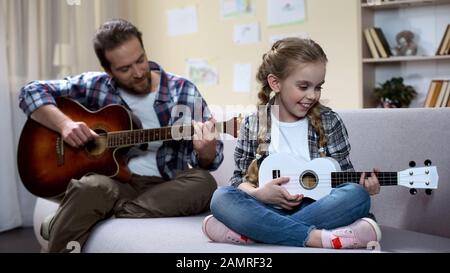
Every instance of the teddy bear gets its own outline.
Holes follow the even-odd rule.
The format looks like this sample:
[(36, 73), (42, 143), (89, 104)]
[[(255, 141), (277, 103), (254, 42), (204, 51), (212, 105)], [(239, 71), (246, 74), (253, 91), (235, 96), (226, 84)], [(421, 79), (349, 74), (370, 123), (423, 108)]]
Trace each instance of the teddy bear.
[(417, 51), (417, 46), (415, 42), (413, 41), (414, 39), (414, 33), (410, 31), (406, 30), (399, 32), (396, 36), (397, 46), (391, 50), (394, 56), (411, 56), (416, 55)]

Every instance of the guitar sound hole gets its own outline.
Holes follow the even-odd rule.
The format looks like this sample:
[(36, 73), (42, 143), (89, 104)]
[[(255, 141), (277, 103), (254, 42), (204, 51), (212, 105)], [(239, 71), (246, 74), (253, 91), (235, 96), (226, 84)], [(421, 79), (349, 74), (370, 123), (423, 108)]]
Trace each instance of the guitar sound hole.
[(84, 148), (89, 155), (93, 156), (97, 156), (102, 154), (106, 149), (106, 131), (99, 129), (95, 129), (94, 131), (100, 136), (86, 143)]
[(306, 171), (302, 173), (299, 178), (299, 182), (302, 187), (308, 190), (314, 189), (318, 184), (318, 180), (316, 174), (311, 171)]

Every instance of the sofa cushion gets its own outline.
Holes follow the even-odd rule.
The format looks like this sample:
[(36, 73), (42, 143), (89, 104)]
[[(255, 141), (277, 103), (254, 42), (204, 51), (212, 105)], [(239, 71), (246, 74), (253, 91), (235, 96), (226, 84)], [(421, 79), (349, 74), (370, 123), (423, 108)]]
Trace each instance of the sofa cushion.
[[(366, 109), (338, 111), (347, 126), (352, 147), (351, 158), (356, 170), (361, 171), (370, 171), (372, 167), (377, 167), (384, 171), (399, 171), (407, 168), (410, 160), (415, 160), (420, 167), (425, 159), (431, 159), (438, 169), (439, 177), (439, 187), (430, 196), (421, 191), (416, 195), (410, 195), (408, 189), (403, 187), (383, 187), (380, 193), (372, 198), (372, 210), (382, 227), (383, 237), (380, 243), (381, 251), (394, 252), (450, 252), (450, 183), (450, 169), (447, 165), (450, 161), (450, 108), (416, 109)], [(147, 219), (110, 219), (100, 222), (93, 229), (83, 251), (90, 252), (254, 252), (329, 252), (334, 250), (310, 248), (289, 247), (260, 244), (246, 246), (211, 243), (203, 236), (201, 229), (202, 220), (205, 215), (186, 217)], [(234, 149), (236, 140), (224, 140), (224, 161), (218, 170), (212, 173), (219, 185), (227, 185), (234, 169)], [(57, 203), (38, 198), (35, 209), (34, 220), (35, 233), (45, 252), (46, 242), (39, 235), (40, 224), (45, 217), (57, 209)], [(371, 250), (339, 250), (339, 251), (366, 252)]]
[[(294, 247), (262, 244), (246, 245), (238, 245), (208, 242), (201, 229), (202, 221), (206, 214), (197, 216), (169, 218), (137, 219), (113, 219), (100, 223), (91, 235), (96, 240), (89, 240), (84, 249), (85, 252), (144, 252), (163, 253), (167, 252), (188, 253), (242, 253), (246, 252), (253, 253), (261, 252), (276, 253), (356, 252), (370, 252), (371, 250), (360, 249), (344, 250), (333, 250), (329, 249)], [(450, 240), (435, 236), (382, 226), (383, 237), (378, 247), (374, 249), (384, 252), (450, 252)], [(140, 236), (129, 236), (132, 235), (140, 234)]]
[[(358, 249), (346, 250), (335, 250), (315, 248), (304, 248), (262, 244), (246, 245), (238, 245), (209, 242), (202, 232), (201, 228), (202, 222), (207, 213), (201, 215), (185, 217), (156, 218), (138, 219), (112, 218), (98, 223), (94, 228), (82, 252), (95, 253), (177, 253), (313, 253), (336, 252), (371, 252), (375, 250)], [(388, 252), (450, 252), (450, 239), (381, 225), (382, 233), (382, 239), (375, 251)], [(41, 244), (43, 253), (47, 248), (47, 242), (39, 234), (39, 227), (45, 216), (55, 211), (58, 206), (55, 202), (39, 198), (36, 204), (35, 217), (35, 234)]]
[(350, 155), (356, 171), (370, 171), (374, 166), (384, 171), (400, 171), (409, 168), (409, 161), (415, 161), (418, 167), (423, 167), (425, 159), (430, 159), (437, 168), (439, 179), (438, 189), (434, 190), (431, 195), (427, 195), (424, 190), (418, 190), (417, 195), (411, 195), (408, 188), (399, 186), (395, 187), (382, 187), (380, 193), (372, 198), (372, 211), (381, 225), (421, 232), (450, 238), (450, 182), (450, 170), (449, 166), (450, 158), (450, 108), (408, 108), (404, 109), (368, 109), (339, 111), (340, 115), (346, 124), (352, 149)]

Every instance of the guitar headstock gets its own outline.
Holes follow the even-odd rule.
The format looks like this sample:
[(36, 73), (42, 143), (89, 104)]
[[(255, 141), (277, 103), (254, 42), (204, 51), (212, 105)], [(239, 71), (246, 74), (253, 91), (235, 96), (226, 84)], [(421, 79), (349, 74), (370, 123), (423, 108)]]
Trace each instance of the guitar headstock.
[(437, 168), (434, 166), (427, 166), (423, 167), (410, 168), (405, 170), (398, 173), (399, 176), (398, 181), (398, 185), (404, 186), (409, 188), (420, 189), (437, 189), (438, 185), (438, 181), (439, 177), (438, 178)]

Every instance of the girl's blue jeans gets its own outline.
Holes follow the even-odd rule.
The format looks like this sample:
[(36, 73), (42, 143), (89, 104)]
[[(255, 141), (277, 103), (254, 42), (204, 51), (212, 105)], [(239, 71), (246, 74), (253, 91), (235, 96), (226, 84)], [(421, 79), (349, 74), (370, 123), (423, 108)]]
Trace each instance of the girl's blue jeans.
[(366, 189), (357, 183), (345, 183), (333, 189), (330, 194), (316, 201), (305, 197), (301, 204), (292, 210), (278, 209), (263, 203), (243, 191), (232, 186), (220, 187), (215, 191), (211, 201), (211, 212), (217, 219), (236, 232), (246, 236), (256, 241), (271, 244), (294, 246), (304, 246), (312, 229), (332, 229), (348, 225), (359, 219), (367, 216), (370, 208), (370, 197)]

